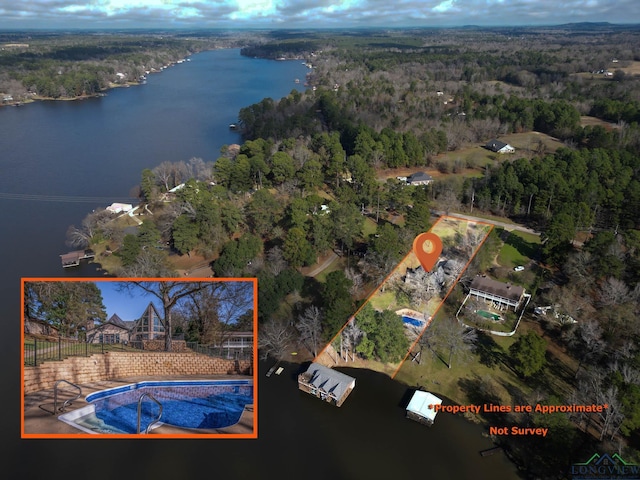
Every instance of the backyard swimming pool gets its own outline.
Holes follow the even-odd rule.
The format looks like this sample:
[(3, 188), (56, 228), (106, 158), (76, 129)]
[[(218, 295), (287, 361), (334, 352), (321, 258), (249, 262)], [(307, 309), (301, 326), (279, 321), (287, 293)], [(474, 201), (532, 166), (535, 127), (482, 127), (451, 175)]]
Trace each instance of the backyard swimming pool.
[(408, 316), (402, 316), (402, 319), (403, 323), (412, 325), (413, 326), (420, 328), (424, 325), (424, 321), (419, 320)]
[(493, 313), (483, 310), (477, 310), (476, 313), (480, 316), (494, 321), (498, 321), (501, 320), (501, 316), (497, 314)]
[(253, 404), (253, 380), (209, 380), (205, 381), (146, 381), (96, 392), (87, 396), (86, 400), (90, 405), (60, 416), (59, 419), (79, 429), (89, 433), (137, 433), (138, 401), (145, 394), (152, 395), (162, 406), (162, 413), (159, 406), (147, 396), (142, 401), (140, 429), (142, 433), (160, 414), (160, 422), (153, 426), (165, 424), (190, 429), (216, 429), (233, 425), (238, 422), (246, 405)]

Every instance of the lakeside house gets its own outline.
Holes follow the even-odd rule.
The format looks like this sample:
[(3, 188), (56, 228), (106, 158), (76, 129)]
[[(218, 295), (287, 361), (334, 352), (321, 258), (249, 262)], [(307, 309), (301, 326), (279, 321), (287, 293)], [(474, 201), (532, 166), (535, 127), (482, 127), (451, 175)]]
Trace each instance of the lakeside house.
[(298, 383), (299, 389), (336, 406), (341, 406), (351, 392), (355, 387), (355, 378), (322, 365), (314, 362), (309, 367), (304, 373), (299, 374), (298, 379)]
[(490, 278), (485, 275), (477, 275), (473, 280), (470, 286), (470, 290), (469, 295), (478, 299), (482, 299), (490, 303), (497, 310), (513, 308), (514, 311), (518, 309), (525, 295), (525, 290), (523, 287), (501, 282)]
[(105, 209), (110, 212), (115, 214), (127, 212), (131, 211), (134, 207), (130, 204), (118, 203), (113, 203)]

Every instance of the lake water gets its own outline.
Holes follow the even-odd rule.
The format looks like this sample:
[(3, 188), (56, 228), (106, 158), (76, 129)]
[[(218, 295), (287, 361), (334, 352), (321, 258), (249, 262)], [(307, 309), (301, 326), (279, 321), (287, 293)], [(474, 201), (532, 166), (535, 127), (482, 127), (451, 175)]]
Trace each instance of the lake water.
[(501, 479), (516, 478), (513, 466), (501, 455), (482, 457), (477, 452), (492, 446), (480, 428), (452, 415), (440, 415), (431, 429), (403, 418), (408, 388), (379, 373), (345, 370), (357, 378), (357, 388), (339, 410), (296, 390), (297, 364), (286, 364), (283, 375), (266, 377), (267, 364), (261, 364), (258, 388), (259, 404), (258, 440), (56, 441), (19, 441), (20, 277), (87, 276), (95, 274), (95, 268), (62, 269), (58, 255), (68, 250), (64, 243), (67, 226), (79, 223), (90, 210), (118, 201), (131, 202), (130, 193), (139, 180), (142, 169), (154, 167), (164, 161), (187, 160), (192, 157), (215, 161), (223, 144), (240, 143), (240, 137), (227, 126), (236, 120), (239, 109), (265, 97), (280, 98), (295, 88), (294, 78), (303, 79), (308, 70), (298, 61), (278, 62), (241, 57), (238, 50), (221, 50), (194, 55), (191, 60), (149, 77), (147, 85), (111, 90), (106, 97), (70, 102), (43, 102), (0, 109), (0, 207), (2, 266), (0, 297), (3, 325), (3, 384), (12, 386), (2, 397), (5, 425), (4, 434), (14, 441), (5, 444), (4, 458), (24, 459), (20, 466), (23, 478), (30, 478), (31, 471), (53, 476), (54, 466), (72, 475), (90, 473), (91, 479), (111, 479), (122, 472), (141, 478), (242, 478), (272, 478), (275, 471), (282, 478), (382, 479), (387, 478), (486, 478)]

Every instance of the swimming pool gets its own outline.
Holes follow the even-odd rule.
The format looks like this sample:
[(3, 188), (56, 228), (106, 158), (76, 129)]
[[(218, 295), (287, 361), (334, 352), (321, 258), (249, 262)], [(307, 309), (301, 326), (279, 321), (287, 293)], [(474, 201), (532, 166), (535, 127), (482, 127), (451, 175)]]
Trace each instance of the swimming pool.
[(477, 310), (476, 313), (480, 316), (494, 321), (498, 321), (502, 319), (501, 318), (500, 315), (483, 310)]
[[(90, 394), (85, 398), (90, 405), (60, 416), (59, 419), (81, 430), (91, 433), (137, 433), (138, 402), (142, 395), (151, 394), (162, 406), (160, 421), (151, 428), (164, 424), (191, 429), (216, 429), (233, 425), (238, 422), (246, 405), (253, 404), (253, 380), (203, 380), (201, 381), (146, 381), (105, 390)], [(143, 432), (158, 416), (161, 408), (147, 396), (142, 403), (140, 428)]]
[(409, 324), (411, 325), (419, 328), (423, 326), (424, 322), (420, 320), (407, 316), (402, 316), (402, 319), (403, 323)]

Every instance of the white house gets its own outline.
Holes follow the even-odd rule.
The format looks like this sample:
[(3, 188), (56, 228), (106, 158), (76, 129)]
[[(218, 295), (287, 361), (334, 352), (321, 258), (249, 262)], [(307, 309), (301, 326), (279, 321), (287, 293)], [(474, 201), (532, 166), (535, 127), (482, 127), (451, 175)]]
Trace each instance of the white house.
[(515, 148), (510, 145), (500, 141), (496, 139), (491, 139), (484, 147), (494, 152), (503, 154), (506, 153), (515, 153)]
[(106, 210), (112, 213), (118, 214), (119, 213), (128, 212), (132, 210), (133, 206), (130, 204), (116, 203), (112, 204), (106, 208)]

